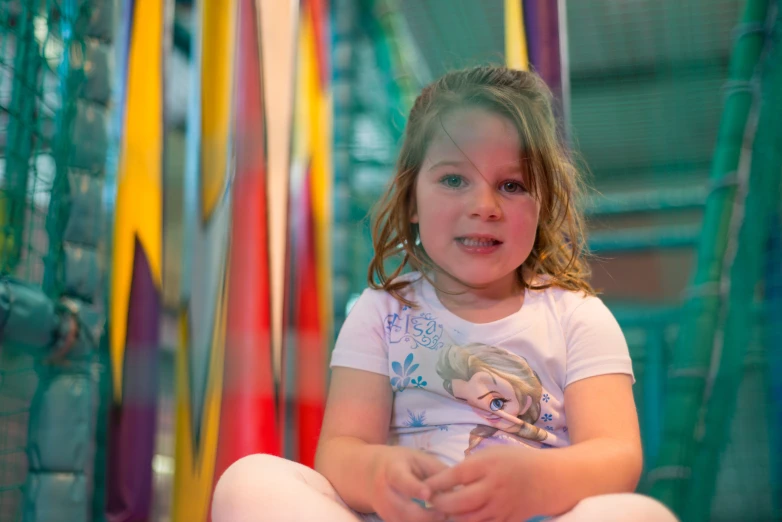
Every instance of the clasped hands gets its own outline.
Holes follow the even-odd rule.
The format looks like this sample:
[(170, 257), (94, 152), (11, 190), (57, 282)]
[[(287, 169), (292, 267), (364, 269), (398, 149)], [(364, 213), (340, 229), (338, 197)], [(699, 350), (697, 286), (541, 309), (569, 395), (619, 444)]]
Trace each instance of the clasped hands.
[[(383, 496), (376, 507), (379, 515), (387, 522), (428, 522), (443, 521), (466, 522), (519, 522), (541, 514), (540, 494), (543, 488), (536, 471), (543, 465), (542, 451), (515, 446), (497, 446), (475, 452), (463, 461), (450, 468), (431, 455), (406, 448), (396, 448), (402, 451), (389, 465), (385, 472), (386, 486), (390, 486), (391, 494)], [(422, 501), (423, 507), (410, 499)]]

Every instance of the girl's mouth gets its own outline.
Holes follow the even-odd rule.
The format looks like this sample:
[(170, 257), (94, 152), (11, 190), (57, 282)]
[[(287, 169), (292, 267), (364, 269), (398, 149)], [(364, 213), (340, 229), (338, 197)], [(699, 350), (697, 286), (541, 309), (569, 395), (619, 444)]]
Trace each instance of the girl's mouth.
[(502, 242), (496, 239), (492, 238), (458, 237), (457, 240), (459, 242), (463, 245), (472, 248), (483, 248), (495, 246), (502, 244)]
[(503, 242), (491, 237), (478, 237), (470, 236), (468, 237), (457, 237), (456, 241), (460, 248), (466, 253), (480, 255), (491, 254), (498, 250)]

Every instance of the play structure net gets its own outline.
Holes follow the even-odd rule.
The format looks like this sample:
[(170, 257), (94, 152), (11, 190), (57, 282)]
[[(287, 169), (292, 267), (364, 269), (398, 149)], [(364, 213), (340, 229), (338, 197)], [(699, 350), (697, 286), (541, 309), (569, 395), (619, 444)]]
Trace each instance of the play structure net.
[[(82, 449), (90, 449), (94, 435), (80, 410), (64, 407), (72, 399), (82, 407), (95, 402), (89, 376), (90, 349), (96, 344), (92, 328), (101, 321), (85, 312), (87, 303), (99, 304), (99, 255), (95, 252), (101, 236), (101, 182), (107, 150), (105, 106), (110, 92), (106, 66), (110, 59), (104, 42), (113, 23), (103, 2), (92, 0), (0, 0), (0, 520), (19, 521), (25, 510), (40, 518), (46, 511), (37, 501), (68, 489), (77, 496), (86, 491), (85, 470), (93, 462)], [(59, 433), (62, 453), (52, 457), (53, 441), (45, 438), (62, 428), (75, 430), (65, 437)], [(74, 519), (73, 502), (60, 510), (61, 519)], [(89, 495), (78, 505), (85, 512)]]

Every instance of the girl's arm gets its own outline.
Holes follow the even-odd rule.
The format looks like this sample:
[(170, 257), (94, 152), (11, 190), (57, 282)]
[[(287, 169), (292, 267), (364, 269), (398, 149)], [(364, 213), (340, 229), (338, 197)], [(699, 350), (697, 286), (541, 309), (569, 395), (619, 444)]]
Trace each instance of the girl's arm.
[[(606, 493), (634, 491), (642, 471), (642, 452), (638, 420), (632, 390), (632, 376), (623, 373), (631, 368), (626, 342), (620, 326), (603, 302), (597, 298), (590, 298), (579, 302), (563, 324), (568, 346), (567, 361), (569, 383), (564, 390), (564, 403), (572, 446), (546, 452), (556, 484), (561, 484), (561, 494), (552, 499), (553, 503), (568, 509), (585, 497)], [(582, 378), (578, 378), (586, 368), (596, 368), (603, 364), (616, 368), (617, 372)]]
[(372, 467), (377, 454), (385, 448), (390, 423), (393, 395), (387, 376), (360, 370), (342, 367), (333, 367), (328, 398), (315, 461), (315, 469), (327, 478), (348, 505), (360, 512), (371, 512), (371, 489)]
[(332, 382), (314, 468), (330, 481), (342, 499), (354, 510), (365, 513), (376, 512), (386, 521), (433, 522), (441, 516), (436, 511), (425, 509), (412, 499), (428, 500), (432, 490), (424, 483), (425, 479), (442, 471), (447, 466), (433, 456), (411, 448), (386, 446), (393, 396), (387, 377), (367, 371), (336, 367), (332, 375)]
[(603, 494), (634, 491), (642, 471), (642, 450), (637, 415), (632, 390), (631, 376), (620, 374), (609, 374), (579, 380), (569, 385), (564, 392), (568, 427), (572, 445), (568, 447), (537, 452), (541, 465), (533, 465), (537, 479), (542, 479), (541, 486), (547, 482), (553, 487), (543, 487), (541, 492), (545, 498), (541, 500), (551, 514), (563, 513), (571, 509), (581, 500), (588, 497)]

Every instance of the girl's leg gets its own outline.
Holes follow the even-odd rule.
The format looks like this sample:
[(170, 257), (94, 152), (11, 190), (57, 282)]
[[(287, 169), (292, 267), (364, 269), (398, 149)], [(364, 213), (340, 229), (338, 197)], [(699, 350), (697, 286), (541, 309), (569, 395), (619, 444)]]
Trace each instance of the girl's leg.
[(319, 521), (328, 522), (360, 522), (364, 518), (352, 510), (344, 503), (327, 479), (312, 469), (300, 464), (270, 455), (259, 454), (246, 457), (233, 464), (220, 478), (214, 492), (212, 506), (212, 522), (260, 522), (264, 521), (283, 522)]
[(552, 518), (550, 522), (677, 522), (675, 515), (665, 506), (657, 500), (639, 494), (627, 493), (595, 496), (583, 500), (569, 512), (557, 517)]

